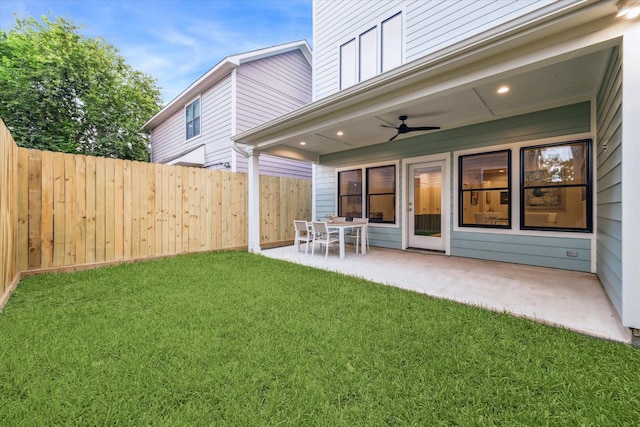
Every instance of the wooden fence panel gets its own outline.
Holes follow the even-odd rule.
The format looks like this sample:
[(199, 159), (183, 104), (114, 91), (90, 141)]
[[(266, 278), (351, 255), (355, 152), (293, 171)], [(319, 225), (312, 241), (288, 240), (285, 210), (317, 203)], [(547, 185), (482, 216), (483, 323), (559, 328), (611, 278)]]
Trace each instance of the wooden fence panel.
[[(247, 174), (222, 171), (171, 166), (15, 148), (15, 162), (15, 215), (11, 232), (15, 233), (16, 269), (22, 271), (92, 264), (208, 250), (241, 247), (247, 245)], [(309, 219), (311, 200), (310, 181), (262, 176), (261, 181), (261, 243), (289, 242), (293, 237), (291, 222), (295, 219)], [(7, 274), (5, 268), (2, 272), (2, 281)]]
[(42, 246), (41, 234), (42, 202), (42, 152), (37, 150), (28, 150), (28, 172), (29, 176), (28, 189), (29, 196), (28, 205), (29, 230), (28, 231), (28, 250), (29, 256), (28, 265), (28, 269), (37, 269), (41, 268), (42, 258), (41, 246)]
[(86, 234), (87, 212), (86, 208), (87, 204), (87, 196), (86, 187), (87, 183), (86, 170), (86, 156), (78, 155), (75, 160), (75, 190), (76, 204), (75, 211), (76, 215), (74, 228), (75, 236), (75, 264), (81, 265), (86, 263)]
[[(29, 214), (28, 209), (29, 195), (28, 186), (29, 182), (28, 163), (28, 150), (23, 148), (17, 148), (18, 161), (17, 166), (18, 176), (17, 187), (23, 191), (17, 191), (17, 211), (17, 242), (23, 242), (28, 241), (28, 236)], [(28, 253), (29, 245), (17, 245), (17, 264), (18, 271), (24, 271), (28, 269)], [(0, 187), (3, 191), (12, 189), (9, 185)], [(0, 291), (0, 296), (3, 294)]]
[[(19, 276), (18, 266), (22, 263), (18, 260), (18, 254), (22, 252), (18, 248), (18, 218), (20, 218), (18, 195), (21, 190), (19, 186), (22, 181), (24, 185), (24, 178), (19, 180), (19, 159), (18, 148), (4, 124), (0, 119), (0, 241), (0, 308), (4, 305), (17, 281)], [(24, 229), (20, 234), (24, 234)]]

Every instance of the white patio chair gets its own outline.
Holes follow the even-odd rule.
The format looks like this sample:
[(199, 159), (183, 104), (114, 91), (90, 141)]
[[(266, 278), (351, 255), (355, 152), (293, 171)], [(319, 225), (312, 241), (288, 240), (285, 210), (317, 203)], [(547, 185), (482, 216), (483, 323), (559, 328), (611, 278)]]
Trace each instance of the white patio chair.
[(339, 242), (339, 230), (329, 230), (326, 223), (324, 222), (313, 221), (311, 224), (312, 230), (312, 256), (314, 255), (315, 247), (315, 243), (321, 243), (321, 250), (323, 245), (327, 246), (326, 247), (325, 259), (328, 259), (329, 246), (333, 243)]
[(353, 223), (362, 223), (367, 224), (362, 228), (356, 228), (351, 230), (344, 236), (352, 239), (355, 246), (355, 252), (358, 253), (361, 244), (360, 239), (363, 239), (365, 247), (369, 250), (368, 231), (368, 226), (369, 218), (353, 218)]
[(300, 244), (304, 242), (305, 244), (305, 255), (307, 255), (308, 251), (309, 244), (312, 239), (312, 234), (309, 228), (307, 221), (301, 220), (294, 220), (294, 227), (295, 231), (294, 242), (294, 252), (300, 251)]

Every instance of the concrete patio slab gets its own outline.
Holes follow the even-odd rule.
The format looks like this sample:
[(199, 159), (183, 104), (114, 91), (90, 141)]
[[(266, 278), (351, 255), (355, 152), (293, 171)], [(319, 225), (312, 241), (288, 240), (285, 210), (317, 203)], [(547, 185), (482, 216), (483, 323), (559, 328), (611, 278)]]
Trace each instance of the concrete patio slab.
[(597, 277), (593, 274), (456, 257), (427, 253), (378, 248), (373, 248), (366, 254), (356, 254), (348, 249), (345, 260), (340, 260), (336, 251), (329, 254), (329, 260), (317, 253), (313, 256), (294, 251), (293, 246), (262, 250), (265, 256), (359, 277), (375, 282), (410, 290), (436, 297), (448, 299), (497, 311), (507, 311), (515, 315), (597, 337), (625, 343), (631, 343), (631, 331), (623, 325)]

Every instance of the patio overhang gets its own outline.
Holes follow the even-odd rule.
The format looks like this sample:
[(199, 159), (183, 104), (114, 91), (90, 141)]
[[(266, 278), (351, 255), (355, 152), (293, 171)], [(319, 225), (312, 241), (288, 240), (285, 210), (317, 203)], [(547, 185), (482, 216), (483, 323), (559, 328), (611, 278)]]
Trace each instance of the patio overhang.
[[(250, 146), (256, 151), (293, 159), (317, 162), (325, 155), (387, 142), (396, 132), (379, 125), (398, 126), (398, 116), (407, 114), (409, 126), (438, 126), (445, 130), (594, 99), (613, 47), (620, 44), (621, 37), (630, 23), (616, 18), (615, 1), (599, 2), (586, 1), (538, 18), (484, 40), (468, 40), (435, 55), (430, 55), (314, 102), (279, 118), (232, 137), (234, 141)], [(495, 92), (500, 85), (508, 85), (513, 89), (504, 97)], [(399, 135), (393, 143), (420, 134)]]

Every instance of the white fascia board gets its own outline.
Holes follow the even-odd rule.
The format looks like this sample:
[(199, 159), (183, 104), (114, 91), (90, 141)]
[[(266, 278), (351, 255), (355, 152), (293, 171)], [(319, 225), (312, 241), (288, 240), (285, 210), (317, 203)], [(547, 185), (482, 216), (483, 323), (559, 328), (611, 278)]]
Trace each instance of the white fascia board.
[(298, 41), (292, 42), (258, 50), (239, 54), (228, 58), (238, 64), (241, 64), (262, 59), (281, 54), (297, 50), (300, 50), (310, 65), (312, 65), (312, 55), (311, 50), (306, 40), (302, 40)]
[[(454, 46), (447, 50), (429, 55), (319, 100), (237, 135), (232, 136), (233, 140), (254, 146), (260, 150), (278, 143), (287, 137), (296, 136), (302, 131), (329, 125), (339, 119), (343, 121), (357, 118), (425, 96), (446, 94), (448, 90), (455, 90), (509, 70), (526, 68), (539, 61), (555, 59), (562, 55), (571, 56), (571, 52), (592, 45), (601, 44), (621, 36), (623, 29), (609, 6), (587, 1), (579, 11), (563, 9), (560, 17), (548, 16), (536, 25), (524, 26), (472, 45)], [(554, 35), (554, 45), (549, 45), (549, 35)], [(599, 18), (597, 25), (592, 21)], [(499, 62), (501, 54), (505, 59)]]

